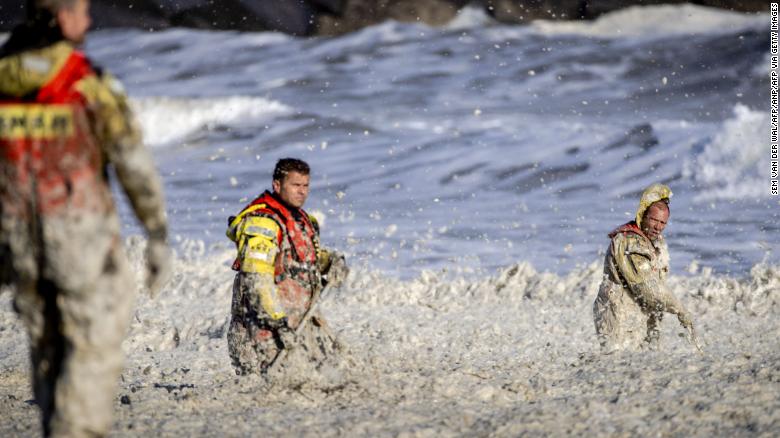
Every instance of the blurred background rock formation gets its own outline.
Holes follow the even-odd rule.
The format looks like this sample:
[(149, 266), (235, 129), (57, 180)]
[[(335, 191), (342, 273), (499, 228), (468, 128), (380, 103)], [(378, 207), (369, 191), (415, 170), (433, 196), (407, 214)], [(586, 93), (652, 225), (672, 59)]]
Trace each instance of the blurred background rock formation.
[[(275, 0), (92, 0), (93, 28), (134, 27), (153, 30), (175, 27), (248, 31), (277, 31), (299, 36), (343, 34), (390, 19), (405, 22), (419, 21), (435, 26), (444, 24), (453, 19), (459, 10), (469, 5), (483, 9), (500, 23), (517, 24), (537, 19), (557, 20), (592, 19), (608, 12), (631, 6), (689, 3), (743, 12), (769, 11), (769, 2), (755, 0), (557, 0)], [(24, 2), (17, 0), (0, 0), (0, 31), (7, 31), (24, 18)]]

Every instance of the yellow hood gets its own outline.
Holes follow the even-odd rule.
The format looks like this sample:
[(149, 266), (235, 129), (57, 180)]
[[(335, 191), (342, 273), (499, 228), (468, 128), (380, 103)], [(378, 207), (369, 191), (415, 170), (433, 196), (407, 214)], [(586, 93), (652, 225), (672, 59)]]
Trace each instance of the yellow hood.
[(639, 205), (636, 214), (636, 222), (640, 227), (642, 219), (645, 212), (650, 205), (658, 201), (665, 199), (670, 199), (673, 195), (671, 189), (666, 185), (658, 183), (654, 183), (645, 189), (641, 197)]

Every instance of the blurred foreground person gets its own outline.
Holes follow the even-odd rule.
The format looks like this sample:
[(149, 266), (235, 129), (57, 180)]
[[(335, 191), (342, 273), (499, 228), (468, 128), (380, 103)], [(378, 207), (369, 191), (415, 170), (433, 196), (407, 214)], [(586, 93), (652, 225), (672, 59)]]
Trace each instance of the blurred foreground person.
[(636, 219), (619, 227), (609, 234), (611, 242), (605, 258), (603, 280), (593, 307), (596, 332), (602, 347), (607, 351), (642, 345), (656, 347), (659, 340), (659, 328), (664, 312), (675, 314), (683, 327), (688, 331), (692, 342), (696, 342), (691, 315), (667, 287), (666, 281), (669, 270), (669, 255), (666, 243), (662, 234), (668, 221), (670, 213), (669, 203), (672, 193), (668, 186), (654, 183), (643, 192), (636, 215)]
[(90, 24), (88, 0), (28, 0), (26, 22), (15, 29), (0, 51), (0, 258), (2, 262), (2, 284), (14, 289), (14, 306), (29, 330), (34, 397), (41, 410), (45, 436), (105, 436), (111, 427), (115, 391), (123, 364), (122, 341), (128, 328), (136, 286), (120, 241), (120, 225), (109, 186), (107, 166), (112, 166), (138, 218), (148, 234), (148, 286), (155, 292), (168, 274), (169, 260), (161, 185), (149, 152), (144, 148), (120, 84), (108, 74), (93, 66), (79, 49)]
[(302, 348), (309, 362), (318, 367), (340, 347), (321, 316), (313, 309), (324, 285), (338, 288), (347, 276), (348, 270), (343, 255), (320, 248), (318, 222), (302, 209), (309, 193), (310, 169), (307, 163), (297, 159), (286, 158), (278, 161), (273, 174), (272, 191), (266, 191), (244, 208), (237, 216), (229, 218), (228, 237), (237, 244), (238, 255), (233, 267), (237, 272), (234, 283), (228, 343), (230, 356), (238, 374), (256, 373), (265, 375), (271, 365), (278, 366), (287, 351), (293, 348)]

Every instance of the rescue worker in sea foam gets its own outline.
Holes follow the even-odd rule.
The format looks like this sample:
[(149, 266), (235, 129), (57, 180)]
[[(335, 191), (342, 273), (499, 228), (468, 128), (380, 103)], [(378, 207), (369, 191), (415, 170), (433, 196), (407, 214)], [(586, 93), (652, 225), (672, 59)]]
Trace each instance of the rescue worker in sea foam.
[(607, 350), (619, 349), (643, 344), (653, 347), (657, 345), (660, 336), (659, 328), (664, 312), (675, 314), (681, 324), (690, 334), (694, 342), (692, 316), (671, 292), (666, 283), (669, 267), (669, 255), (667, 245), (662, 234), (670, 216), (669, 201), (673, 193), (670, 188), (661, 184), (653, 184), (643, 192), (634, 221), (624, 224), (609, 234), (611, 242), (605, 258), (603, 280), (593, 307), (594, 319), (597, 335), (602, 346)]
[(310, 169), (307, 163), (297, 159), (287, 158), (277, 162), (272, 181), (273, 192), (267, 191), (253, 201), (236, 216), (230, 218), (227, 236), (237, 244), (238, 256), (233, 267), (237, 272), (234, 283), (228, 343), (230, 356), (238, 374), (265, 373), (282, 349), (300, 346), (307, 353), (309, 360), (318, 366), (338, 349), (338, 344), (320, 315), (314, 314), (298, 338), (293, 335), (306, 311), (313, 305), (312, 296), (326, 283), (338, 288), (349, 272), (342, 255), (322, 249), (319, 242), (319, 227), (315, 219), (302, 209), (309, 192)]
[(107, 168), (111, 166), (149, 238), (147, 249), (148, 273), (147, 282), (153, 291), (159, 288), (169, 272), (169, 252), (166, 241), (167, 228), (160, 181), (151, 156), (144, 146), (120, 84), (110, 74), (95, 67), (79, 49), (90, 23), (88, 0), (28, 0), (27, 21), (14, 30), (0, 52), (0, 281), (14, 290), (14, 306), (29, 331), (34, 396), (42, 414), (44, 436), (104, 436), (110, 429), (116, 388), (123, 364), (122, 341), (129, 325), (136, 286), (121, 244), (120, 225), (109, 185)]

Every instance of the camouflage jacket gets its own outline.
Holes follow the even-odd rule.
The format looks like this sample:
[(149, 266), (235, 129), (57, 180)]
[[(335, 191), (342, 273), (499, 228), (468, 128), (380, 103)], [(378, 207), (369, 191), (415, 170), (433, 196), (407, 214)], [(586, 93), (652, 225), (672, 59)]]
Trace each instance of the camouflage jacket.
[(648, 310), (666, 311), (674, 313), (682, 307), (672, 295), (667, 286), (666, 281), (669, 270), (669, 254), (665, 240), (661, 236), (654, 242), (645, 236), (633, 221), (618, 228), (609, 234), (611, 242), (605, 258), (603, 287), (619, 288), (630, 295), (639, 305)]
[(108, 167), (112, 165), (138, 219), (151, 237), (165, 239), (166, 225), (161, 184), (149, 151), (144, 147), (121, 84), (109, 74), (93, 67), (89, 60), (69, 42), (60, 41), (49, 45), (11, 52), (0, 58), (0, 210), (0, 257), (3, 263), (2, 284), (13, 283), (22, 279), (43, 276), (67, 288), (78, 289), (92, 281), (105, 269), (105, 258), (112, 246), (119, 244), (120, 228), (108, 181)]

